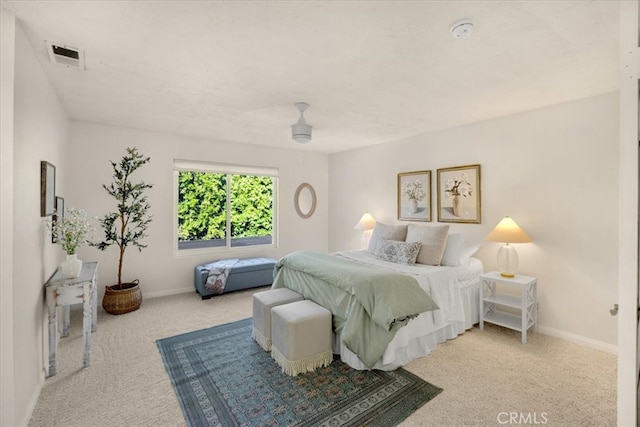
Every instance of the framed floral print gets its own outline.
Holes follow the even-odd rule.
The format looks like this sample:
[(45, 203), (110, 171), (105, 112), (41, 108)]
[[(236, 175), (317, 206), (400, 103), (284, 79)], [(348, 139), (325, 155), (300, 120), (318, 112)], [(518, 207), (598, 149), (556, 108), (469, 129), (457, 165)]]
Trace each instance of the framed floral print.
[(481, 223), (481, 168), (479, 164), (437, 169), (437, 200), (438, 222), (465, 223), (473, 223), (477, 224)]
[(397, 215), (399, 220), (420, 221), (431, 222), (431, 171), (417, 171), (409, 172), (399, 173), (397, 177)]

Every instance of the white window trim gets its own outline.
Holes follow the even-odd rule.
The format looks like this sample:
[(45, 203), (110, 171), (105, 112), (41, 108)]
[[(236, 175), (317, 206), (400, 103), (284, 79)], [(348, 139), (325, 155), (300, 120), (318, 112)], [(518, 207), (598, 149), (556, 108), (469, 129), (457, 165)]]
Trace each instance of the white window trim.
[(196, 171), (214, 173), (221, 173), (253, 175), (270, 176), (275, 178), (279, 177), (279, 169), (270, 167), (264, 167), (243, 165), (197, 161), (184, 160), (180, 159), (174, 159), (174, 171)]
[[(279, 179), (279, 170), (275, 168), (195, 161), (174, 159), (173, 170), (173, 200), (172, 204), (173, 228), (173, 251), (175, 257), (188, 257), (208, 254), (217, 255), (235, 253), (258, 252), (267, 249), (274, 249), (278, 247), (278, 226), (279, 222), (278, 211), (279, 199), (278, 195)], [(264, 245), (243, 246), (231, 247), (229, 241), (225, 247), (214, 247), (178, 250), (178, 193), (179, 175), (180, 171), (192, 171), (214, 173), (222, 173), (240, 175), (247, 175), (268, 176), (274, 178), (273, 197), (273, 222), (272, 243)], [(230, 207), (227, 203), (227, 218), (230, 214)], [(231, 230), (226, 229), (228, 237)], [(229, 193), (226, 200), (230, 200)], [(229, 228), (229, 222), (226, 227)]]

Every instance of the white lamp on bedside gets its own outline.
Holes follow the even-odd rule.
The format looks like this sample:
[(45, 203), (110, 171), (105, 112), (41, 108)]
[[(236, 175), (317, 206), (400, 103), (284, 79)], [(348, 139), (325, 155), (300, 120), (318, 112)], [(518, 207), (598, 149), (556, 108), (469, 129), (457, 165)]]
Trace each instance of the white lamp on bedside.
[(375, 227), (376, 222), (373, 216), (369, 212), (365, 212), (361, 218), (355, 226), (354, 229), (363, 231), (362, 240), (362, 249), (367, 249), (372, 232)]
[(499, 250), (497, 256), (497, 266), (502, 277), (514, 277), (518, 266), (518, 255), (511, 243), (526, 243), (531, 242), (531, 238), (518, 226), (512, 218), (507, 216), (502, 219), (490, 233), (486, 236), (485, 240), (505, 243)]

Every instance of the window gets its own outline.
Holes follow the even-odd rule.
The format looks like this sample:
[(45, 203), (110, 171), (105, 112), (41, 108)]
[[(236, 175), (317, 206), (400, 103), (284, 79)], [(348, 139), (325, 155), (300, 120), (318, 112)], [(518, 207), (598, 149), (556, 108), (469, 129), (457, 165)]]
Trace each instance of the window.
[(264, 245), (276, 246), (276, 231), (277, 169), (261, 168), (175, 160), (174, 165), (174, 177), (177, 189), (176, 202), (176, 230), (178, 250), (210, 250), (214, 248), (224, 249)]

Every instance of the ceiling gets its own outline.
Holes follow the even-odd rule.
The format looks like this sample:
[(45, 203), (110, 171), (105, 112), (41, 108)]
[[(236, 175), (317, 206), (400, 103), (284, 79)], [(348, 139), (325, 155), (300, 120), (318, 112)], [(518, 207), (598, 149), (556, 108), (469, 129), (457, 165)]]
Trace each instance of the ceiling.
[[(387, 142), (617, 90), (618, 86), (618, 1), (607, 1), (156, 1), (1, 1), (2, 5), (18, 18), (34, 49), (51, 84), (71, 119), (229, 141), (331, 153)], [(49, 62), (44, 40), (84, 50), (87, 70), (80, 71)], [(291, 140), (291, 126), (300, 116), (294, 104), (300, 100), (311, 104), (304, 116), (313, 127), (312, 142), (300, 145)], [(455, 40), (449, 30), (453, 23), (469, 17), (475, 24), (471, 38)]]

